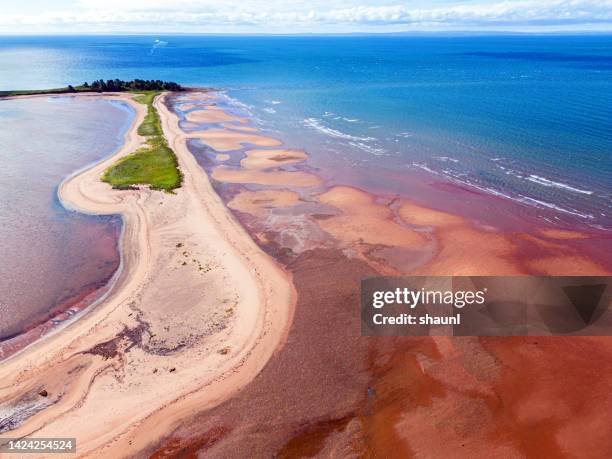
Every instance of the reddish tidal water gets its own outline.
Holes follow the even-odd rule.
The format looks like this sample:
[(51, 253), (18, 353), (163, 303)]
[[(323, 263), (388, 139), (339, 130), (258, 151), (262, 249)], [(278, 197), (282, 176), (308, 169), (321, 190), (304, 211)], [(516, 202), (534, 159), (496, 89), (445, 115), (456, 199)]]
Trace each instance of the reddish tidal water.
[(57, 197), (57, 187), (64, 178), (78, 170), (112, 153), (123, 143), (123, 136), (133, 117), (131, 109), (122, 103), (99, 100), (86, 100), (67, 97), (43, 98), (0, 101), (0, 259), (0, 342), (46, 320), (84, 295), (98, 289), (110, 280), (120, 264), (118, 244), (122, 220), (117, 216), (90, 216), (67, 210), (62, 206)]

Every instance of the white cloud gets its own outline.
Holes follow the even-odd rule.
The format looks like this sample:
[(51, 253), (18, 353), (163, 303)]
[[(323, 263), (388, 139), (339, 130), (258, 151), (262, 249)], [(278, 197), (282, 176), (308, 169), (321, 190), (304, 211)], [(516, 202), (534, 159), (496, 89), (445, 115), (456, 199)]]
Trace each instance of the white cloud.
[(30, 14), (5, 14), (0, 17), (0, 30), (17, 28), (28, 33), (27, 28), (50, 30), (71, 26), (81, 30), (183, 31), (296, 31), (341, 30), (345, 31), (374, 30), (481, 29), (493, 29), (501, 27), (576, 27), (597, 25), (601, 29), (612, 30), (612, 0), (510, 0), (498, 2), (464, 3), (433, 7), (411, 7), (404, 4), (387, 4), (367, 5), (338, 0), (306, 2), (301, 1), (257, 0), (231, 5), (226, 0), (106, 0), (78, 0), (69, 11), (53, 11)]

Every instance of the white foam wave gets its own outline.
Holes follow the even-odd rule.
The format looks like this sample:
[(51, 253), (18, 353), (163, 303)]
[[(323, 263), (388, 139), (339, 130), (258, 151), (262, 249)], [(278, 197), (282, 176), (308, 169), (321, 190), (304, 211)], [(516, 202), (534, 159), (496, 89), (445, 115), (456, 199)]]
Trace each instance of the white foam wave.
[(338, 138), (355, 142), (368, 142), (376, 140), (375, 138), (371, 137), (360, 137), (351, 135), (329, 127), (322, 124), (319, 119), (313, 118), (308, 118), (303, 120), (303, 124), (316, 130), (331, 137)]
[(521, 195), (522, 202), (530, 202), (537, 205), (549, 208), (565, 213), (577, 216), (582, 218), (589, 219), (593, 219), (595, 216), (588, 214), (583, 214), (579, 212), (574, 209), (570, 210), (557, 206), (557, 205)]
[(272, 114), (276, 113), (276, 110), (275, 109), (270, 107), (265, 107), (267, 108), (263, 108), (263, 112), (264, 111), (268, 113)]
[(385, 154), (385, 150), (382, 148), (375, 147), (364, 143), (362, 142), (358, 142), (350, 141), (349, 144), (366, 152), (374, 155), (381, 156)]
[(575, 209), (569, 209), (544, 201), (519, 194), (515, 196), (510, 195), (493, 188), (476, 184), (468, 180), (459, 179), (457, 175), (445, 170), (441, 172), (433, 170), (426, 165), (421, 163), (412, 163), (412, 165), (435, 175), (443, 176), (450, 180), (463, 185), (471, 187), (495, 196), (534, 207), (545, 208), (551, 209), (563, 213), (576, 216), (583, 219), (591, 220), (595, 218), (594, 215), (582, 213)]
[(430, 168), (426, 165), (422, 163), (412, 163), (412, 166), (419, 168), (428, 172), (436, 175), (440, 175), (440, 173)]
[(448, 162), (459, 163), (459, 160), (455, 158), (444, 156), (440, 156), (435, 158), (437, 159), (444, 162)]
[(530, 181), (547, 187), (551, 187), (563, 189), (581, 194), (592, 195), (593, 191), (576, 188), (561, 182), (556, 182), (543, 177), (532, 174), (525, 178)]
[(238, 100), (232, 97), (225, 93), (218, 94), (225, 100), (227, 104), (238, 109), (243, 111), (247, 116), (252, 117), (253, 115), (252, 110), (254, 107)]

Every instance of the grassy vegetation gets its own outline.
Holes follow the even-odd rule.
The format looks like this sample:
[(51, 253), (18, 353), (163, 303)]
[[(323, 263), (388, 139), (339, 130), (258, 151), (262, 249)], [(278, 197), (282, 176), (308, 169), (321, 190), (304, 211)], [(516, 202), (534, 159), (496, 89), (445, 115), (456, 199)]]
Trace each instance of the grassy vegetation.
[(148, 185), (151, 189), (162, 190), (169, 192), (181, 186), (182, 180), (182, 175), (178, 167), (177, 158), (164, 137), (159, 115), (153, 104), (155, 97), (160, 92), (156, 91), (149, 91), (134, 98), (137, 102), (147, 106), (147, 114), (144, 121), (138, 128), (138, 133), (147, 138), (147, 146), (119, 160), (104, 173), (103, 180), (118, 189), (129, 189), (135, 185)]
[(181, 186), (182, 180), (182, 175), (178, 167), (177, 158), (164, 137), (159, 115), (153, 104), (154, 99), (162, 91), (182, 91), (186, 89), (177, 83), (158, 80), (145, 80), (137, 79), (128, 81), (116, 80), (98, 80), (74, 87), (70, 85), (64, 88), (35, 90), (0, 91), (0, 97), (41, 94), (58, 94), (88, 92), (128, 92), (141, 94), (133, 99), (147, 107), (147, 114), (143, 122), (138, 128), (138, 133), (146, 138), (147, 146), (121, 159), (107, 170), (103, 176), (103, 180), (118, 189), (129, 189), (137, 185), (148, 185), (151, 189), (162, 190), (169, 192)]

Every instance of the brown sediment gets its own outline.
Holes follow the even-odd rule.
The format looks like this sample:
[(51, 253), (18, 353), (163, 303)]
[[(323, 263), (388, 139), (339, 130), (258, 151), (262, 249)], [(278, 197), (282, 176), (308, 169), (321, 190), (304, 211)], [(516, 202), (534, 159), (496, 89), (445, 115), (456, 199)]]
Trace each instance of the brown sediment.
[(600, 276), (610, 275), (610, 271), (598, 263), (590, 259), (579, 254), (570, 254), (565, 253), (557, 255), (542, 256), (528, 261), (527, 264), (532, 272), (548, 275), (581, 276)]
[(230, 159), (230, 155), (226, 154), (217, 154), (215, 157), (216, 160), (222, 162), (226, 161)]
[(240, 161), (241, 166), (246, 169), (266, 169), (303, 162), (308, 156), (305, 151), (301, 150), (279, 149), (281, 150), (250, 150), (246, 151), (246, 157)]
[(282, 141), (269, 137), (241, 132), (227, 129), (215, 129), (217, 128), (192, 133), (191, 137), (200, 139), (204, 143), (208, 145), (212, 148), (220, 152), (236, 150), (242, 149), (244, 145), (249, 144), (258, 146), (271, 147), (282, 145)]
[[(305, 457), (307, 452), (318, 451), (321, 456), (340, 443), (340, 438), (352, 431), (348, 426), (355, 427), (350, 421), (361, 409), (360, 405), (367, 397), (367, 387), (370, 376), (367, 367), (369, 340), (359, 337), (359, 316), (354, 310), (358, 303), (358, 291), (355, 287), (363, 277), (373, 275), (374, 271), (361, 261), (350, 261), (338, 251), (317, 249), (298, 256), (288, 267), (293, 273), (298, 296), (293, 323), (282, 351), (276, 354), (255, 380), (236, 396), (219, 406), (183, 423), (179, 429), (168, 433), (168, 438), (180, 438), (186, 444), (200, 442), (200, 432), (206, 432), (217, 426), (233, 426), (232, 430), (205, 452), (210, 457), (271, 457), (281, 451), (290, 452), (295, 457)], [(330, 445), (329, 438), (335, 438)]]
[(159, 459), (171, 457), (180, 457), (184, 459), (197, 459), (201, 453), (213, 446), (232, 430), (227, 427), (219, 426), (221, 427), (214, 427), (198, 437), (197, 442), (190, 442), (180, 438), (175, 438), (168, 441), (162, 448), (151, 455), (149, 459)]
[(606, 433), (612, 410), (612, 399), (609, 393), (612, 371), (607, 363), (612, 355), (612, 340), (608, 337), (544, 337), (518, 338), (483, 338), (479, 340), (484, 350), (504, 365), (494, 382), (498, 403), (494, 412), (498, 427), (495, 433), (506, 436), (524, 457), (581, 457), (587, 450), (590, 457), (609, 457), (612, 452), (612, 439)]
[(222, 182), (253, 184), (277, 186), (306, 187), (315, 187), (321, 185), (322, 182), (317, 175), (301, 171), (284, 171), (280, 170), (274, 171), (235, 169), (225, 166), (217, 166), (212, 173), (212, 178)]
[(298, 193), (287, 190), (266, 190), (254, 191), (244, 190), (239, 193), (228, 202), (228, 207), (235, 210), (259, 217), (264, 216), (267, 211), (276, 208), (283, 208), (292, 206), (300, 202), (300, 197)]

